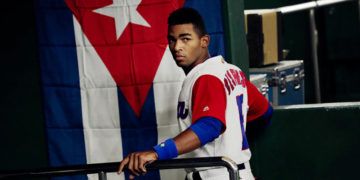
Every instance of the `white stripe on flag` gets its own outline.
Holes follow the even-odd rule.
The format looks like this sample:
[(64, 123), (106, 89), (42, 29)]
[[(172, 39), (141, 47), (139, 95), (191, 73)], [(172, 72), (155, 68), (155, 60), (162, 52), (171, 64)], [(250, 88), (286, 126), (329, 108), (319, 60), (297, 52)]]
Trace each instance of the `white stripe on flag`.
[[(119, 118), (119, 113), (117, 89), (116, 84), (106, 67), (87, 38), (83, 33), (77, 20), (74, 16), (74, 28), (77, 47), (77, 53), (79, 70), (81, 93), (81, 99), (83, 122), (87, 164), (96, 163), (111, 162), (120, 161), (122, 158), (122, 143), (120, 131)], [(109, 174), (107, 179), (124, 179), (124, 175), (118, 176), (114, 174)], [(98, 179), (96, 175), (88, 175), (89, 179)]]

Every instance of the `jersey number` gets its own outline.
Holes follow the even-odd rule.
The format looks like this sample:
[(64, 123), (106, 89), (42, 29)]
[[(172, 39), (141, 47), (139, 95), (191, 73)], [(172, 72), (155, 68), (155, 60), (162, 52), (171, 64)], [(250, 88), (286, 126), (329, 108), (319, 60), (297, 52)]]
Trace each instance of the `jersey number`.
[(243, 95), (241, 95), (236, 97), (237, 101), (238, 108), (239, 112), (240, 119), (240, 123), (242, 134), (243, 141), (242, 142), (242, 150), (245, 150), (249, 148), (248, 142), (246, 137), (244, 125), (244, 120), (242, 108), (243, 104)]

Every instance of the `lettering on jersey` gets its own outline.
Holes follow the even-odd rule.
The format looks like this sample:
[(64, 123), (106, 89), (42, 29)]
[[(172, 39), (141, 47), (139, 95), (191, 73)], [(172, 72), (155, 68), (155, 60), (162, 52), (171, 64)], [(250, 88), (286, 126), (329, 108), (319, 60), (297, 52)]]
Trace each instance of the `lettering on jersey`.
[(180, 101), (179, 103), (178, 101), (178, 106), (177, 111), (178, 113), (177, 114), (178, 118), (184, 119), (188, 116), (189, 110), (185, 108), (185, 102)]
[(232, 92), (236, 86), (240, 85), (245, 88), (246, 86), (245, 75), (242, 71), (233, 69), (228, 69), (225, 75), (224, 82), (225, 87), (229, 95)]

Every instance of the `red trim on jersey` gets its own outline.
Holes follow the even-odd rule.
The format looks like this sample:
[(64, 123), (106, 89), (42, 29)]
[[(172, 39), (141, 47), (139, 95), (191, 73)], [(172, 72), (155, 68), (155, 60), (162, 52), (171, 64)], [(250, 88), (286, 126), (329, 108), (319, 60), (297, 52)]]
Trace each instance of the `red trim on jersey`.
[(224, 126), (223, 131), (226, 127), (225, 115), (226, 105), (226, 94), (225, 90), (224, 85), (221, 80), (214, 76), (210, 75), (203, 75), (197, 79), (193, 87), (192, 94), (192, 123), (195, 123), (199, 119), (203, 117), (212, 117), (218, 119)]
[(249, 108), (247, 116), (247, 121), (249, 122), (254, 120), (266, 113), (268, 108), (269, 104), (267, 100), (258, 90), (250, 81), (246, 80), (247, 89), (248, 97), (248, 104)]

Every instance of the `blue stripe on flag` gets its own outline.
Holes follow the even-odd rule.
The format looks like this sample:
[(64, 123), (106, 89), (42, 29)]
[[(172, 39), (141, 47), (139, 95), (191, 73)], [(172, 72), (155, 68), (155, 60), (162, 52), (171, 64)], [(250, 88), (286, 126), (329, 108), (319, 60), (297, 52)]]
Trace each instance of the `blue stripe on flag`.
[[(155, 108), (154, 94), (153, 87), (151, 87), (140, 114), (140, 117), (136, 117), (134, 112), (129, 105), (121, 91), (118, 89), (119, 108), (120, 116), (120, 123), (122, 140), (123, 154), (124, 157), (132, 152), (148, 150), (158, 143), (157, 140), (158, 136), (157, 131), (156, 115)], [(148, 179), (155, 180), (160, 179), (160, 175), (159, 171), (150, 171), (144, 176), (140, 176), (136, 179), (143, 180)], [(129, 174), (126, 172), (124, 177), (128, 178)]]
[(204, 19), (207, 30), (211, 37), (209, 49), (210, 55), (213, 56), (221, 55), (226, 58), (225, 53), (224, 36), (222, 10), (222, 1), (220, 0), (187, 0), (184, 5), (186, 7), (191, 7), (199, 11), (203, 18)]
[[(50, 166), (58, 166), (74, 164), (86, 164), (86, 159), (82, 120), (81, 100), (80, 91), (76, 48), (73, 23), (73, 15), (62, 0), (38, 0), (35, 2), (37, 13), (37, 19), (38, 37), (40, 49), (40, 56), (42, 83), (44, 96), (44, 110), (46, 122), (46, 127), (48, 142), (49, 160)], [(75, 176), (67, 179), (87, 179), (86, 176)], [(55, 178), (58, 179), (66, 179), (64, 178)]]

